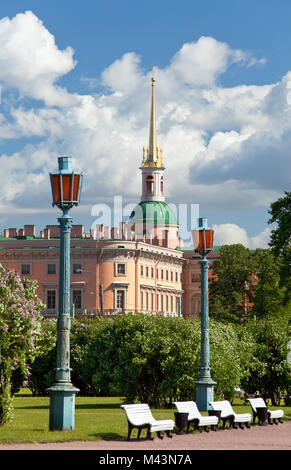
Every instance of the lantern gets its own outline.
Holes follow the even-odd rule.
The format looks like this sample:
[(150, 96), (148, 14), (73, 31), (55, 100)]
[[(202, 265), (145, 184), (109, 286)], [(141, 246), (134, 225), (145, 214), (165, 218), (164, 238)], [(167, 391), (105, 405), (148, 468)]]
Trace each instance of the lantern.
[(54, 173), (50, 173), (50, 177), (52, 190), (53, 200), (53, 206), (56, 205), (61, 209), (69, 209), (75, 205), (78, 205), (79, 202), (83, 176), (81, 173), (76, 172), (72, 170), (71, 165), (72, 158), (67, 156), (63, 156), (58, 158), (59, 169)]
[(199, 218), (198, 221), (199, 221), (199, 225), (197, 229), (192, 231), (192, 235), (194, 244), (195, 251), (203, 253), (205, 253), (213, 251), (214, 233), (214, 231), (207, 226), (207, 219), (205, 218)]

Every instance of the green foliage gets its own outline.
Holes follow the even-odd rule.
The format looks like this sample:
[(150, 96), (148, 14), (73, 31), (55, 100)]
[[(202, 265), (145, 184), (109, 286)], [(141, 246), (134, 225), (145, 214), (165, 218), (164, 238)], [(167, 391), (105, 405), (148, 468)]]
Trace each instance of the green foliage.
[[(199, 378), (200, 358), (200, 321), (196, 320), (158, 317), (154, 316), (132, 315), (120, 317), (110, 324), (104, 325), (104, 329), (98, 334), (88, 350), (88, 375), (92, 374), (92, 382), (107, 394), (120, 395), (125, 396), (127, 402), (146, 402), (155, 407), (169, 405), (175, 400), (186, 400), (195, 398), (195, 380)], [(238, 340), (233, 327), (211, 321), (211, 350), (213, 378), (217, 381), (220, 395), (229, 396), (233, 394), (234, 386), (240, 381), (240, 370)]]
[(262, 318), (280, 313), (284, 301), (285, 293), (285, 289), (280, 286), (280, 268), (281, 264), (279, 260), (270, 249), (257, 249), (254, 254), (255, 271), (256, 277), (254, 289), (254, 303), (252, 309), (252, 314), (258, 318)]
[(285, 295), (286, 297), (286, 303), (291, 300), (291, 192), (285, 192), (285, 196), (280, 198), (271, 204), (269, 212), (271, 216), (270, 220), (267, 222), (276, 224), (276, 228), (271, 233), (270, 245), (275, 255), (281, 258), (281, 271), (280, 269), (281, 284), (286, 287)]
[(79, 389), (82, 396), (96, 396), (102, 393), (102, 391), (97, 389), (92, 382), (90, 377), (87, 381), (87, 354), (90, 343), (102, 327), (103, 325), (108, 323), (108, 319), (100, 317), (102, 318), (88, 319), (76, 319), (72, 321), (71, 334), (71, 364), (72, 372), (71, 376), (72, 382)]
[(288, 319), (284, 318), (268, 318), (255, 321), (251, 319), (246, 326), (246, 332), (252, 335), (254, 339), (255, 348), (250, 366), (250, 374), (243, 377), (242, 382), (242, 386), (246, 393), (251, 394), (258, 390), (264, 398), (270, 398), (274, 406), (279, 399), (280, 395), (290, 395), (291, 389), (290, 375), (291, 369), (287, 361), (287, 344), (290, 337), (290, 330), (288, 333)]
[[(104, 318), (84, 320), (78, 318), (72, 322), (71, 337), (71, 353), (72, 383), (80, 389), (80, 395), (101, 396), (124, 396), (127, 402), (146, 402), (155, 407), (169, 406), (173, 401), (195, 399), (195, 381), (199, 378), (200, 360), (200, 320), (154, 316), (140, 314), (138, 315), (122, 315), (114, 319)], [(210, 340), (211, 376), (216, 381), (214, 397), (232, 400), (234, 396), (234, 387), (240, 385), (249, 394), (258, 390), (269, 397), (276, 397), (280, 393), (286, 394), (290, 393), (288, 382), (287, 347), (287, 331), (288, 319), (283, 317), (271, 318), (270, 319), (250, 320), (244, 324), (229, 324), (210, 319)], [(34, 395), (44, 395), (47, 387), (51, 386), (54, 381), (54, 370), (56, 362), (54, 346), (48, 351), (36, 358), (31, 367), (29, 385)], [(49, 325), (48, 329), (56, 329), (56, 323)]]
[(13, 271), (6, 271), (0, 264), (0, 426), (13, 418), (13, 409), (11, 395), (11, 384), (12, 372), (18, 368), (22, 374), (28, 374), (29, 371), (28, 362), (33, 360), (41, 350), (42, 346), (42, 319), (40, 312), (44, 306), (36, 295), (37, 282), (26, 278), (21, 278), (18, 274)]
[[(108, 322), (105, 318), (85, 319), (74, 319), (71, 324), (70, 345), (70, 365), (72, 369), (71, 379), (73, 384), (80, 390), (80, 394), (84, 396), (98, 395), (98, 391), (93, 385), (90, 380), (87, 380), (86, 371), (86, 358), (88, 347), (92, 338), (104, 322)], [(34, 396), (44, 396), (48, 395), (46, 389), (52, 385), (55, 380), (57, 323), (56, 320), (45, 320), (44, 338), (49, 338), (49, 343), (43, 348), (43, 353), (38, 356), (31, 365), (30, 370), (30, 374), (28, 380), (28, 386)]]
[(215, 386), (215, 395), (216, 399), (225, 399), (232, 401), (234, 397), (234, 390), (235, 386), (239, 385), (243, 374), (248, 370), (248, 366), (251, 354), (251, 340), (242, 340), (242, 334), (240, 337), (234, 325), (224, 323), (210, 320), (210, 341), (211, 363), (211, 376), (217, 383)]
[(221, 247), (219, 258), (214, 260), (212, 264), (212, 276), (209, 286), (209, 313), (211, 317), (221, 321), (238, 323), (246, 319), (251, 309), (251, 305), (253, 301), (253, 293), (252, 277), (254, 270), (254, 263), (251, 251), (240, 244), (226, 245)]

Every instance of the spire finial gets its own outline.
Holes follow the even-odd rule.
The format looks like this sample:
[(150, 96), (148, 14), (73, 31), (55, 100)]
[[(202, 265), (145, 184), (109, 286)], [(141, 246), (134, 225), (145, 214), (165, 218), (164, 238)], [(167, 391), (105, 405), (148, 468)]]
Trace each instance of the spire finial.
[(159, 158), (159, 151), (157, 145), (156, 122), (156, 114), (155, 91), (155, 82), (156, 80), (154, 75), (155, 73), (155, 69), (156, 68), (152, 67), (152, 76), (151, 80), (152, 84), (152, 91), (151, 108), (150, 123), (149, 142), (149, 146), (147, 150), (146, 160), (142, 162), (142, 167), (155, 167), (164, 168), (164, 167)]
[(149, 150), (148, 161), (151, 162), (155, 163), (157, 159), (157, 154), (156, 149), (157, 145), (156, 128), (156, 120), (155, 99), (155, 85), (154, 70), (154, 66), (152, 69), (152, 92), (151, 113), (150, 125), (149, 146)]

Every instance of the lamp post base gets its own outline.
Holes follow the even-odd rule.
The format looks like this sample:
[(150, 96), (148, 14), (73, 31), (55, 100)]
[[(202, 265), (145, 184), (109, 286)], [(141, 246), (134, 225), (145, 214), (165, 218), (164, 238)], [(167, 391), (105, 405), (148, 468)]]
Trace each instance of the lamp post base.
[(210, 404), (209, 403), (214, 400), (214, 385), (217, 383), (212, 380), (212, 379), (207, 380), (199, 379), (201, 380), (195, 381), (196, 387), (196, 403), (199, 410), (200, 411), (205, 411), (212, 410), (212, 408)]
[(50, 393), (50, 405), (49, 428), (50, 431), (59, 430), (73, 430), (75, 425), (74, 421), (75, 411), (75, 394), (80, 391), (72, 385), (64, 385), (56, 384), (46, 390)]

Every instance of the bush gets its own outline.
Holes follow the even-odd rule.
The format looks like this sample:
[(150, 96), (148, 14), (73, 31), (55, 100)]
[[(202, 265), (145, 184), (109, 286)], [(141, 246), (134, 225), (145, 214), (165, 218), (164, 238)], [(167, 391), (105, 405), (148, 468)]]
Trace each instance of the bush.
[(44, 308), (42, 303), (36, 296), (37, 282), (26, 278), (22, 278), (15, 272), (11, 270), (6, 271), (0, 264), (0, 426), (11, 420), (13, 416), (13, 402), (11, 392), (12, 372), (18, 368), (24, 375), (28, 373), (28, 362), (33, 360), (40, 352), (42, 347), (42, 318), (39, 312)]
[(262, 319), (255, 321), (249, 321), (246, 327), (247, 332), (253, 336), (255, 345), (254, 352), (250, 368), (250, 374), (243, 377), (242, 386), (246, 393), (251, 394), (258, 390), (265, 399), (270, 398), (273, 406), (278, 405), (281, 395), (290, 395), (291, 390), (290, 375), (290, 365), (287, 361), (287, 354), (288, 352), (287, 345), (289, 337), (288, 332), (288, 318), (272, 318)]
[[(76, 319), (72, 321), (71, 336), (71, 352), (72, 384), (80, 389), (80, 394), (84, 396), (124, 396), (127, 402), (146, 402), (153, 406), (170, 406), (173, 401), (195, 399), (195, 381), (199, 378), (200, 360), (200, 319), (170, 318), (139, 314), (137, 315), (122, 315), (115, 318)], [(284, 358), (285, 350), (283, 346), (285, 339), (284, 327), (277, 321), (274, 329), (269, 322), (263, 329), (263, 320), (255, 322), (251, 320), (246, 326), (223, 323), (210, 319), (210, 333), (211, 376), (216, 382), (214, 389), (216, 399), (222, 398), (232, 401), (235, 386), (241, 385), (248, 394), (262, 389), (261, 383), (267, 380), (267, 363), (270, 358), (263, 360), (262, 352), (270, 351), (271, 343), (275, 348), (273, 352), (274, 360), (279, 362), (283, 375), (277, 376), (275, 382), (280, 385), (276, 392), (288, 391)], [(29, 386), (34, 395), (46, 395), (45, 389), (54, 383), (55, 377), (56, 353), (53, 347), (49, 351), (36, 358), (31, 367)], [(56, 335), (56, 325), (55, 321), (46, 327)], [(273, 335), (272, 343), (267, 339), (267, 332), (269, 337)], [(263, 392), (270, 394), (269, 387)]]
[[(98, 391), (88, 379), (85, 374), (86, 370), (86, 356), (88, 347), (92, 337), (94, 337), (99, 328), (107, 320), (103, 318), (89, 319), (72, 319), (70, 339), (70, 365), (72, 369), (71, 380), (74, 386), (78, 387), (81, 395), (85, 396), (94, 395), (98, 395)], [(38, 356), (30, 366), (30, 375), (28, 379), (28, 386), (34, 396), (44, 396), (48, 395), (46, 389), (52, 385), (55, 381), (56, 349), (57, 323), (55, 319), (51, 320), (44, 320), (46, 334), (53, 336), (53, 341), (51, 341), (50, 348), (45, 348), (44, 353)]]
[[(127, 402), (146, 402), (155, 407), (168, 406), (174, 401), (195, 399), (195, 380), (199, 379), (200, 357), (200, 320), (182, 319), (140, 315), (121, 316), (105, 326), (100, 330), (88, 349), (87, 372), (95, 386), (104, 390), (107, 395), (120, 395), (125, 397)], [(217, 383), (215, 390), (220, 395), (228, 398), (232, 397), (235, 385), (240, 382), (240, 358), (238, 340), (234, 327), (211, 321), (210, 329), (212, 377)]]

